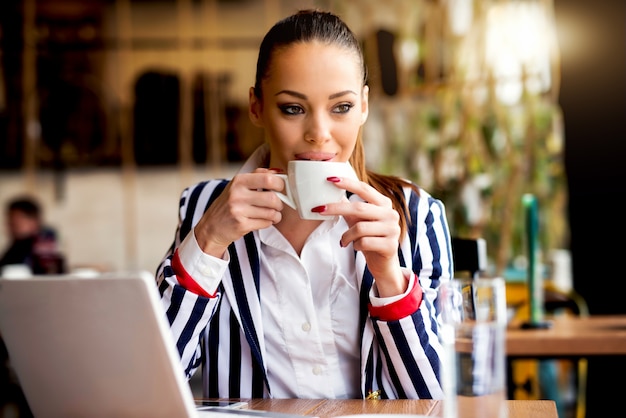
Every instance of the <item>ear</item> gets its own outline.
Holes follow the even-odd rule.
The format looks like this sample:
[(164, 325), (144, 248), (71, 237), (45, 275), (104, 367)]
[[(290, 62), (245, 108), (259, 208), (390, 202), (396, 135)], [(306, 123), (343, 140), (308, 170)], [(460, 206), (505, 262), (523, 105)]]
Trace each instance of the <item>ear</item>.
[(369, 86), (365, 85), (362, 90), (361, 108), (362, 116), (362, 122), (360, 123), (364, 124), (366, 121), (368, 117), (369, 111)]
[(263, 127), (262, 116), (262, 104), (259, 98), (255, 94), (254, 87), (250, 87), (249, 92), (249, 107), (248, 109), (249, 113), (249, 117), (251, 121), (255, 126), (259, 127)]

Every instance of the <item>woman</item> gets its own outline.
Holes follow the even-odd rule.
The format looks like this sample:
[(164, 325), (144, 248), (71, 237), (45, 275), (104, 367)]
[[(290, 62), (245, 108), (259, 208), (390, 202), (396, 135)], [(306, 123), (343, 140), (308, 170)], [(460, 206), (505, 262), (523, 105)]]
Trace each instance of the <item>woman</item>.
[[(253, 123), (265, 130), (265, 144), (256, 150), (232, 180), (208, 180), (185, 189), (179, 203), (179, 223), (174, 241), (157, 271), (157, 281), (187, 377), (202, 365), (204, 397), (359, 398), (377, 395), (383, 398), (442, 398), (438, 363), (441, 352), (433, 304), (438, 284), (451, 278), (452, 265), (448, 228), (443, 204), (407, 181), (366, 171), (360, 131), (368, 116), (367, 75), (359, 43), (345, 23), (332, 13), (303, 10), (277, 23), (264, 37), (259, 53), (255, 85), (249, 91), (249, 114)], [(350, 161), (361, 181), (331, 176), (327, 180), (348, 193), (349, 200), (317, 207), (312, 210), (329, 216), (329, 220), (303, 220), (272, 191), (282, 191), (284, 182), (273, 173), (285, 171), (289, 161), (295, 159)]]

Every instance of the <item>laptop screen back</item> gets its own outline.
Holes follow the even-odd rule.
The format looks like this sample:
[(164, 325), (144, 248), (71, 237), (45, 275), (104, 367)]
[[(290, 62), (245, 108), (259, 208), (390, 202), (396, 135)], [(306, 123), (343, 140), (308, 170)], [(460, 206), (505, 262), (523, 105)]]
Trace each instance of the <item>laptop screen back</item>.
[(0, 336), (7, 346), (10, 362), (17, 375), (30, 407), (35, 417), (92, 417), (179, 417), (196, 415), (192, 393), (185, 379), (165, 317), (159, 304), (157, 288), (153, 278), (147, 271), (130, 274), (103, 275), (95, 278), (81, 278), (67, 275), (37, 277), (19, 280), (0, 279)]

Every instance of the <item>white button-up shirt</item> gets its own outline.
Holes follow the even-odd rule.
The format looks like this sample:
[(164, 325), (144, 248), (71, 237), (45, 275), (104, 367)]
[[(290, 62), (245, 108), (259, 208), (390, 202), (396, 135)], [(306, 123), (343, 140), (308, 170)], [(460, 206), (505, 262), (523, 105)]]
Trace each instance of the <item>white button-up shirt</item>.
[[(278, 397), (339, 398), (356, 398), (360, 397), (359, 324), (359, 292), (354, 265), (354, 251), (350, 248), (341, 248), (339, 240), (348, 227), (342, 217), (335, 220), (324, 221), (308, 238), (299, 257), (289, 243), (275, 227), (258, 231), (261, 242), (261, 277), (263, 281), (261, 293), (261, 303), (264, 319), (269, 377), (273, 395)], [(271, 368), (269, 365), (282, 363), (290, 366)]]
[[(340, 247), (340, 238), (348, 228), (344, 219), (339, 217), (322, 222), (307, 239), (299, 257), (283, 235), (274, 226), (257, 231), (261, 244), (261, 302), (266, 348), (266, 361), (269, 383), (275, 398), (360, 398), (359, 290), (352, 246)], [(203, 253), (192, 232), (179, 246), (179, 256), (186, 271), (210, 294), (214, 294), (229, 261), (227, 252), (222, 260)], [(375, 297), (373, 286), (370, 300), (373, 305), (382, 306), (404, 297), (415, 284), (411, 271), (404, 271), (409, 282), (406, 294), (388, 298)]]

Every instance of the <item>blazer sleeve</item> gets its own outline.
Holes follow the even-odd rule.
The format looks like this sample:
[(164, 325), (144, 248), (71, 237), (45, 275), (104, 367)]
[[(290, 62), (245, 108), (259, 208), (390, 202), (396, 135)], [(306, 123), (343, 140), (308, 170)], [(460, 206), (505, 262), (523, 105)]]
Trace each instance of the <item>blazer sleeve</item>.
[(173, 267), (172, 262), (176, 250), (181, 243), (201, 218), (206, 209), (225, 187), (226, 181), (215, 180), (200, 183), (185, 189), (182, 193), (179, 201), (178, 216), (178, 222), (173, 242), (162, 259), (156, 271), (156, 279), (163, 307), (187, 378), (189, 379), (201, 364), (201, 342), (203, 333), (221, 300), (221, 293), (219, 289), (214, 297), (204, 297), (186, 289), (180, 285), (177, 273)]
[(379, 362), (375, 371), (383, 396), (389, 398), (416, 398), (439, 399), (443, 398), (440, 370), (440, 362), (443, 357), (442, 347), (439, 337), (439, 329), (435, 301), (440, 283), (450, 280), (452, 276), (452, 259), (450, 237), (444, 204), (421, 189), (419, 196), (412, 191), (407, 197), (410, 217), (409, 230), (400, 247), (401, 262), (416, 273), (423, 293), (422, 302), (414, 313), (395, 321), (383, 321), (372, 318), (376, 341), (380, 349)]

